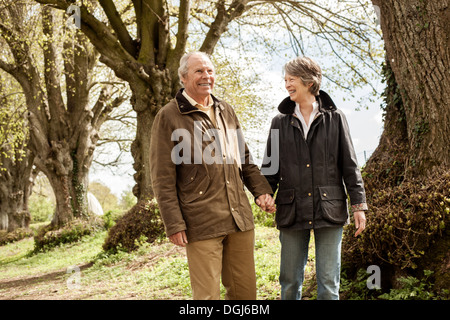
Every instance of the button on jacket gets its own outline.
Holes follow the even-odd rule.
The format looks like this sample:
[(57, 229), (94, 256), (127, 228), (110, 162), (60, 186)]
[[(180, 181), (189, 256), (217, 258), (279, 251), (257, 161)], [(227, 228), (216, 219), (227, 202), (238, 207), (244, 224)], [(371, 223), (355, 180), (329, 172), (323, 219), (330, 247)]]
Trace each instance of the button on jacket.
[[(294, 114), (296, 104), (289, 97), (283, 100), (277, 109), (281, 112), (272, 119), (271, 129), (279, 130), (279, 141), (273, 141), (269, 135), (266, 150), (272, 150), (272, 143), (279, 143), (279, 164), (277, 173), (266, 175), (274, 193), (278, 190), (275, 202), (277, 206), (276, 220), (278, 228), (305, 229), (339, 226), (346, 224), (348, 217), (347, 194), (352, 205), (362, 205), (366, 207), (366, 200), (364, 186), (346, 119), (343, 113), (338, 109), (327, 93), (321, 90), (316, 99), (319, 105), (319, 112), (314, 119), (305, 139), (300, 121)], [(263, 167), (268, 167), (273, 156), (268, 154), (263, 162)]]
[[(221, 236), (238, 231), (246, 231), (254, 229), (253, 215), (244, 186), (256, 197), (271, 192), (271, 187), (255, 164), (251, 164), (249, 151), (239, 130), (240, 125), (235, 113), (230, 105), (211, 96), (214, 101), (213, 107), (215, 111), (217, 128), (207, 114), (189, 103), (182, 93), (184, 89), (181, 89), (173, 100), (161, 109), (156, 116), (152, 129), (150, 148), (151, 156), (150, 160), (152, 184), (166, 230), (167, 236), (186, 230), (188, 241), (192, 242)], [(237, 149), (242, 150), (242, 154), (235, 155)]]

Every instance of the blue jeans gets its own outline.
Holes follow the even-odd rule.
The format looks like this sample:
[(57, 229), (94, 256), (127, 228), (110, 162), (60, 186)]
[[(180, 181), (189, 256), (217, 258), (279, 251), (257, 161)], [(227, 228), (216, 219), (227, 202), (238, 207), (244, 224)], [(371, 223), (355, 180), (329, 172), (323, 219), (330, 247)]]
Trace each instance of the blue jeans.
[[(342, 227), (328, 227), (314, 230), (316, 262), (317, 296), (317, 300), (339, 300), (340, 271), (341, 259)], [(281, 296), (281, 300), (301, 300), (302, 288), (304, 277), (304, 272), (308, 257), (308, 247), (310, 239), (311, 230), (280, 230), (281, 254), (280, 274)]]

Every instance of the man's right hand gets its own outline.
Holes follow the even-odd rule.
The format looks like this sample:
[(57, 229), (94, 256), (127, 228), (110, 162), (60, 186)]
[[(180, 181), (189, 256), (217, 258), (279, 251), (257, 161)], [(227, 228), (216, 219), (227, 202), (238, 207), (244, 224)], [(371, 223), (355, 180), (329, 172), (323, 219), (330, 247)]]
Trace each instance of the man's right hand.
[(174, 244), (178, 246), (185, 247), (186, 243), (188, 243), (186, 233), (185, 231), (181, 231), (179, 232), (174, 234), (170, 236), (169, 235), (169, 240)]

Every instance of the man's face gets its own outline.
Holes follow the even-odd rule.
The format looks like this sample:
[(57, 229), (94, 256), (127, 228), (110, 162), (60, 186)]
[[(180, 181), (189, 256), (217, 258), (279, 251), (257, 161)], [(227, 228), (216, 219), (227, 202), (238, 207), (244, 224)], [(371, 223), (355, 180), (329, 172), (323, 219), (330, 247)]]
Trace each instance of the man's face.
[(200, 55), (192, 55), (188, 61), (188, 73), (181, 79), (184, 85), (186, 92), (190, 96), (199, 103), (204, 104), (206, 100), (212, 92), (214, 85), (215, 77), (214, 68), (210, 60)]

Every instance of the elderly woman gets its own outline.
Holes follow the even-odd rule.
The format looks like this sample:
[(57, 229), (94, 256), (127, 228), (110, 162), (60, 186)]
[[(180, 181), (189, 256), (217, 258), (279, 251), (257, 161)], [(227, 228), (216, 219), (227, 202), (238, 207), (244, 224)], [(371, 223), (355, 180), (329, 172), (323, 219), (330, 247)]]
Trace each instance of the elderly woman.
[(271, 186), (274, 193), (278, 190), (276, 200), (277, 208), (276, 219), (277, 227), (280, 231), (281, 253), (280, 278), (282, 299), (301, 299), (304, 271), (307, 260), (311, 230), (314, 230), (316, 256), (317, 299), (339, 299), (341, 246), (343, 227), (348, 221), (347, 193), (350, 197), (356, 229), (355, 237), (365, 229), (365, 216), (364, 212), (367, 208), (364, 187), (350, 135), (349, 128), (343, 112), (338, 109), (328, 94), (320, 90), (322, 74), (319, 65), (308, 57), (299, 57), (288, 62), (285, 66), (285, 86), (290, 96), (281, 102), (278, 108), (280, 113), (272, 119), (271, 129), (279, 130), (277, 142), (270, 135), (267, 144), (267, 150), (277, 150), (273, 144), (279, 144), (279, 164), (277, 172), (264, 171), (273, 156), (266, 153), (262, 170)]

